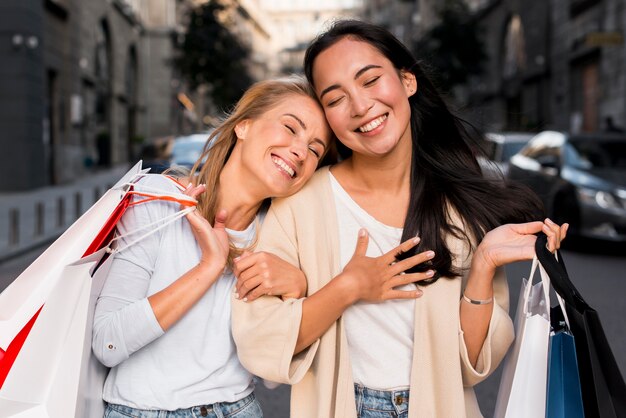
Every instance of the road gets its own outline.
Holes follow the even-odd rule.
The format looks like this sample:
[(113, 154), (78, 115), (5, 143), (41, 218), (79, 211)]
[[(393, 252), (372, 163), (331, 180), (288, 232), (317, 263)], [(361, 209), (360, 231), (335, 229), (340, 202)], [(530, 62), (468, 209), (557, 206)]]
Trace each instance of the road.
[[(597, 310), (623, 376), (626, 371), (626, 336), (624, 322), (626, 315), (626, 252), (623, 246), (604, 245), (597, 243), (576, 243), (575, 247), (563, 251), (563, 257), (572, 280), (589, 304)], [(267, 389), (260, 383), (256, 392), (267, 418), (287, 418), (289, 414), (289, 387), (284, 385), (272, 390)], [(19, 257), (0, 264), (0, 290), (2, 290), (42, 252), (43, 247), (24, 254)], [(480, 405), (485, 417), (491, 417), (494, 409), (500, 375), (500, 368), (476, 389)], [(511, 312), (515, 311), (522, 277), (527, 277), (530, 270), (530, 263), (524, 262), (507, 266), (507, 272), (511, 293)]]

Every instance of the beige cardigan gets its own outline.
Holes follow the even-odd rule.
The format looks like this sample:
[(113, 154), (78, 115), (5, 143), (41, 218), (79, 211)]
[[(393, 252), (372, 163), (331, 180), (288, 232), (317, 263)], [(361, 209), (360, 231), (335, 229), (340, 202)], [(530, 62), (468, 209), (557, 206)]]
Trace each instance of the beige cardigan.
[[(301, 320), (303, 299), (283, 300), (266, 296), (248, 304), (233, 298), (233, 333), (241, 362), (251, 372), (265, 379), (293, 385), (291, 393), (291, 418), (356, 418), (356, 412), (351, 365), (343, 322), (340, 318), (311, 346), (297, 355), (293, 355)], [(432, 285), (425, 287), (423, 296), (415, 303), (414, 344), (411, 375), (409, 418), (441, 417), (446, 418), (481, 417), (473, 386), (486, 378), (500, 363), (514, 337), (512, 321), (508, 315), (508, 289), (503, 269), (499, 269), (494, 280), (494, 307), (488, 333), (475, 369), (471, 366), (460, 327), (459, 306), (463, 283), (466, 277), (453, 279), (442, 278)], [(264, 221), (257, 250), (272, 252), (303, 270), (308, 280), (308, 294), (313, 294), (340, 273), (337, 218), (327, 168), (321, 168), (302, 191), (289, 198), (274, 201)], [(447, 243), (454, 256), (455, 266), (467, 268), (471, 260), (469, 246), (457, 238), (449, 237)]]

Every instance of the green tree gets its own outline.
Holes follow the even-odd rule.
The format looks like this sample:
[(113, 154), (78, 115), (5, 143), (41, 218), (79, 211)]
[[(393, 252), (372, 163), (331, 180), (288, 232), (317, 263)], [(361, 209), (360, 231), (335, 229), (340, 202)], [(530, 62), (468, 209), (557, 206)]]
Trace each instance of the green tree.
[(212, 0), (190, 11), (189, 21), (179, 58), (175, 61), (177, 66), (192, 88), (205, 84), (210, 87), (210, 94), (215, 104), (222, 109), (226, 109), (233, 105), (241, 96), (245, 90), (253, 81), (246, 64), (250, 54), (249, 48), (243, 44), (220, 20), (219, 16), (224, 14), (226, 7), (220, 0)]
[(438, 12), (439, 23), (433, 27), (420, 39), (414, 44), (414, 51), (418, 57), (422, 57), (432, 69), (433, 75), (439, 87), (446, 91), (451, 91), (455, 86), (465, 84), (471, 75), (480, 75), (483, 71), (483, 65), (487, 57), (484, 44), (481, 39), (479, 23), (472, 15), (464, 0), (445, 0)]

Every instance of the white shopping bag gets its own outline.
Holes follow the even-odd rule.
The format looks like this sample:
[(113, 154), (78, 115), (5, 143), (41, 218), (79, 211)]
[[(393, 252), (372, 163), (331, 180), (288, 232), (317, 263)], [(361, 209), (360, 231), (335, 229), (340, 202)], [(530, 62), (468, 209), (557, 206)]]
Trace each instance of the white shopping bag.
[[(515, 328), (516, 338), (505, 360), (494, 414), (494, 418), (536, 418), (545, 416), (549, 338), (550, 332), (550, 300), (549, 296), (550, 284), (549, 276), (534, 257), (529, 280), (523, 280), (515, 320)], [(533, 286), (532, 280), (538, 266), (542, 280)]]
[[(44, 306), (19, 353), (0, 391), (0, 417), (28, 418), (43, 417), (83, 417), (102, 416), (104, 411), (101, 395), (102, 385), (106, 376), (106, 369), (91, 362), (90, 342), (93, 317), (93, 306), (104, 282), (108, 268), (109, 260), (100, 267), (92, 280), (91, 273), (106, 253), (104, 249), (64, 268), (56, 285), (50, 293)], [(88, 387), (87, 383), (89, 379), (96, 380), (96, 385), (92, 386), (100, 394), (79, 394), (79, 386)], [(75, 414), (80, 400), (81, 415)], [(84, 413), (89, 407), (91, 412)]]
[(141, 162), (136, 165), (115, 185), (102, 196), (94, 205), (73, 224), (40, 256), (9, 285), (0, 295), (0, 351), (5, 352), (12, 341), (44, 303), (59, 279), (65, 266), (81, 258), (90, 245), (98, 235), (113, 211), (125, 195), (129, 187), (128, 183), (142, 173)]
[(104, 248), (71, 264), (66, 265), (59, 274), (55, 285), (47, 296), (42, 309), (12, 365), (0, 390), (0, 418), (67, 418), (102, 417), (104, 412), (102, 389), (108, 371), (94, 356), (91, 349), (93, 318), (96, 302), (104, 284), (113, 260), (113, 253), (122, 251), (181, 218), (195, 209), (196, 199), (181, 194), (135, 191), (133, 193), (148, 197), (147, 201), (162, 199), (177, 202), (186, 208), (142, 228), (126, 234), (134, 239), (120, 250), (111, 242)]

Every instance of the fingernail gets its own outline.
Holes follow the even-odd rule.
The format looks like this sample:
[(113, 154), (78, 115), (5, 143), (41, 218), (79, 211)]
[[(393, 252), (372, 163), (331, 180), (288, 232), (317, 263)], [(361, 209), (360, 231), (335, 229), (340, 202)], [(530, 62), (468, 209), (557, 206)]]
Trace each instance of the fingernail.
[(239, 261), (241, 258), (241, 256), (237, 256), (239, 257), (236, 257), (232, 260), (235, 262)]
[(427, 277), (432, 277), (434, 274), (434, 270), (427, 270), (429, 271), (425, 271), (427, 272), (425, 273)]
[(362, 227), (359, 231), (358, 236), (361, 237), (365, 237), (366, 235), (366, 230), (363, 228)]
[(416, 244), (418, 244), (421, 240), (421, 238), (417, 236), (413, 238), (413, 242)]
[(548, 223), (552, 225), (554, 225), (554, 223), (551, 219), (547, 218), (546, 221)]
[(416, 293), (415, 297), (419, 297), (423, 295), (423, 292), (422, 291), (418, 289), (417, 291), (416, 289)]
[[(235, 293), (235, 298), (238, 299), (239, 299), (239, 294), (237, 293)], [(245, 299), (244, 300), (245, 302)]]
[(244, 302), (247, 302), (248, 300), (247, 296), (246, 298), (245, 296), (243, 299)]
[(428, 251), (426, 254), (427, 257), (429, 258), (433, 258), (435, 255), (434, 251)]

